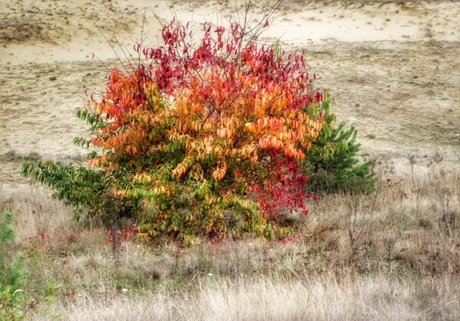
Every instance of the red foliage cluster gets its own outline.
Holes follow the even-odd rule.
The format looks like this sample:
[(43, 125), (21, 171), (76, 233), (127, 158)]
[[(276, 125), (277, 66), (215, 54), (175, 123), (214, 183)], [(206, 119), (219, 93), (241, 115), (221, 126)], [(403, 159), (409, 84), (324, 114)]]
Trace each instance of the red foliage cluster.
[[(103, 166), (108, 173), (126, 167), (127, 163), (140, 170), (131, 177), (136, 184), (144, 183), (143, 189), (150, 189), (157, 199), (159, 194), (174, 197), (177, 186), (152, 174), (150, 168), (163, 165), (169, 158), (174, 167), (170, 177), (181, 183), (185, 176), (201, 184), (212, 181), (213, 195), (202, 197), (211, 204), (221, 197), (229, 201), (233, 196), (244, 197), (259, 204), (263, 218), (269, 221), (277, 221), (280, 210), (298, 210), (307, 215), (305, 200), (311, 196), (303, 191), (309, 179), (300, 163), (305, 157), (305, 150), (310, 149), (322, 128), (323, 118), (317, 110), (323, 100), (323, 92), (313, 91), (303, 53), (284, 54), (273, 46), (259, 45), (255, 36), (246, 40), (247, 30), (237, 23), (231, 23), (229, 32), (222, 26), (214, 27), (204, 23), (201, 41), (194, 44), (190, 24), (184, 26), (173, 21), (162, 29), (164, 45), (157, 48), (147, 48), (137, 44), (133, 49), (146, 58), (146, 64), (137, 65), (128, 75), (115, 69), (110, 74), (106, 90), (100, 102), (89, 101), (98, 118), (103, 116), (107, 122), (102, 128), (98, 128), (92, 143), (108, 152), (89, 161), (92, 166)], [(119, 191), (117, 195), (126, 196), (125, 191)]]

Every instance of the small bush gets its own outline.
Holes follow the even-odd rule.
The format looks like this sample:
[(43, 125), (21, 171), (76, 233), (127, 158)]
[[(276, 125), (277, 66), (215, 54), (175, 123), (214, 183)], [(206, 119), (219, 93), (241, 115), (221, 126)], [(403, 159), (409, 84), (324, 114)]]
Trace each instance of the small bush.
[(0, 320), (18, 320), (23, 318), (25, 313), (25, 296), (23, 287), (26, 281), (28, 273), (24, 265), (26, 257), (22, 254), (15, 255), (14, 247), (15, 243), (15, 233), (11, 225), (13, 214), (11, 211), (3, 211), (0, 223)]
[(376, 178), (372, 170), (373, 163), (370, 161), (360, 163), (357, 156), (360, 146), (356, 141), (357, 130), (353, 125), (345, 129), (346, 122), (342, 122), (336, 127), (332, 127), (332, 121), (336, 117), (327, 115), (325, 123), (326, 124), (317, 139), (316, 144), (320, 147), (307, 152), (308, 159), (307, 166), (309, 174), (310, 182), (308, 187), (311, 192), (319, 194), (332, 193), (369, 193), (375, 190), (376, 186)]

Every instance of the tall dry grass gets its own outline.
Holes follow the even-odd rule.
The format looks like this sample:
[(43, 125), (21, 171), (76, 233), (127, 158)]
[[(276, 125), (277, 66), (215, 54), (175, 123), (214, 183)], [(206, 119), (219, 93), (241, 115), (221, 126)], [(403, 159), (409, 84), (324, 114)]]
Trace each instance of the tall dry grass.
[[(127, 240), (123, 243), (118, 262), (114, 262), (105, 231), (92, 221), (76, 222), (71, 221), (71, 210), (51, 198), (49, 191), (36, 185), (24, 185), (0, 199), (0, 209), (12, 209), (15, 213), (21, 249), (29, 255), (30, 282), (28, 291), (40, 302), (26, 314), (33, 320), (47, 320), (53, 317), (63, 320), (459, 320), (460, 313), (460, 171), (447, 169), (442, 162), (423, 167), (409, 159), (405, 171), (399, 171), (390, 164), (383, 164), (377, 170), (380, 177), (377, 192), (370, 195), (326, 195), (310, 205), (310, 214), (306, 217), (297, 217), (297, 223), (302, 226), (298, 237), (274, 243), (251, 239), (214, 244), (203, 240), (193, 248), (181, 249), (173, 245), (151, 246)], [(41, 301), (40, 291), (51, 284), (57, 301)]]
[[(82, 298), (71, 304), (59, 306), (66, 320), (210, 320), (375, 320), (457, 320), (459, 315), (458, 290), (454, 282), (459, 280), (445, 277), (421, 280), (415, 279), (403, 281), (390, 285), (386, 276), (361, 276), (353, 277), (344, 275), (339, 278), (322, 275), (310, 275), (304, 281), (279, 278), (242, 278), (238, 284), (229, 279), (208, 278), (199, 282), (195, 291), (183, 293), (166, 288), (162, 288), (141, 297), (132, 297), (122, 294), (114, 295), (104, 302), (90, 297)], [(37, 316), (36, 320), (47, 320)]]

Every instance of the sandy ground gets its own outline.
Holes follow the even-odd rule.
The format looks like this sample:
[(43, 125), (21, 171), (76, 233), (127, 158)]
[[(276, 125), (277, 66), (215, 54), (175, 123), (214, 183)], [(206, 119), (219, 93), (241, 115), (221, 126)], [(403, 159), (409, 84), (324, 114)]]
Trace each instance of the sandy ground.
[[(358, 127), (362, 158), (376, 158), (381, 163), (394, 165), (400, 173), (408, 172), (410, 155), (421, 168), (440, 161), (450, 168), (460, 164), (460, 2), (434, 2), (327, 1), (296, 1), (285, 2), (261, 40), (270, 43), (281, 38), (284, 50), (307, 49), (307, 60), (311, 71), (318, 75), (318, 87), (329, 88), (336, 101), (334, 111), (338, 118)], [(144, 44), (158, 45), (161, 21), (168, 22), (174, 14), (184, 21), (226, 23), (230, 17), (238, 19), (233, 1), (208, 1), (166, 2), (158, 0), (100, 0), (94, 1), (84, 0), (0, 0), (0, 139), (0, 194), (19, 189), (24, 181), (18, 176), (23, 160), (39, 157), (56, 160), (72, 160), (86, 153), (73, 145), (72, 138), (86, 134), (86, 125), (74, 116), (75, 108), (83, 106), (86, 90), (100, 92), (104, 87), (108, 68), (115, 65), (118, 57), (124, 59), (132, 54), (132, 46), (143, 38)], [(269, 7), (269, 2), (264, 2), (263, 8), (256, 6), (249, 20), (254, 23), (259, 21), (264, 8)]]

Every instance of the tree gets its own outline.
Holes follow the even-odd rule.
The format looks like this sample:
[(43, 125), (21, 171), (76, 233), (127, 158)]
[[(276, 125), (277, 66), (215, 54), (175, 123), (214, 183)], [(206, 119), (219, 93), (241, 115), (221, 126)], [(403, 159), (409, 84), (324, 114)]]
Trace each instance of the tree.
[(268, 18), (254, 28), (231, 21), (229, 28), (204, 23), (200, 43), (193, 43), (195, 33), (190, 24), (183, 25), (174, 20), (162, 28), (163, 45), (155, 49), (137, 45), (133, 48), (146, 60), (124, 70), (114, 69), (110, 72), (106, 88), (99, 99), (91, 97), (85, 107), (77, 110), (77, 116), (89, 124), (92, 134), (91, 139), (77, 138), (73, 141), (80, 146), (97, 148), (88, 155), (88, 164), (58, 164), (24, 163), (23, 173), (55, 188), (57, 197), (76, 207), (78, 216), (87, 207), (91, 215), (100, 215), (106, 223), (117, 226), (122, 219), (134, 220), (151, 237), (167, 235), (189, 242), (196, 235), (224, 238), (229, 234), (237, 237), (248, 233), (272, 238), (292, 232), (283, 212), (296, 210), (307, 214), (306, 201), (311, 195), (304, 191), (309, 177), (306, 155), (324, 147), (317, 143), (325, 121), (322, 109), (330, 105), (327, 92), (312, 89), (313, 80), (306, 69), (303, 53), (283, 53), (278, 45), (258, 45), (258, 34), (270, 24)]
[(308, 189), (311, 193), (319, 194), (340, 193), (369, 193), (375, 190), (376, 184), (376, 179), (372, 169), (372, 161), (360, 162), (357, 157), (360, 146), (356, 141), (357, 134), (357, 130), (353, 125), (345, 130), (346, 122), (342, 121), (338, 126), (335, 126), (336, 116), (330, 113), (331, 100), (326, 100), (322, 105), (321, 117), (323, 118), (323, 129), (313, 143), (318, 147), (306, 152), (306, 157), (308, 161), (304, 163), (310, 178)]

